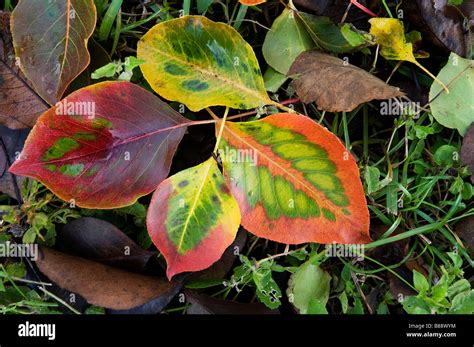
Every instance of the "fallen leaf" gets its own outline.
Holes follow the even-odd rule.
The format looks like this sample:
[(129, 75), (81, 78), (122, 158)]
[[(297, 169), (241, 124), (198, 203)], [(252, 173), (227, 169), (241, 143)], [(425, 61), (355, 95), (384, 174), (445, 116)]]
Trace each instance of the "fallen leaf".
[(21, 154), (9, 170), (13, 173), (34, 178), (42, 182), (59, 197), (67, 202), (73, 199), (77, 206), (88, 208), (115, 208), (131, 205), (140, 197), (148, 194), (154, 190), (160, 182), (168, 176), (172, 159), (190, 121), (185, 118), (147, 90), (129, 82), (102, 82), (81, 89), (68, 96), (40, 117), (30, 134)]
[(466, 248), (473, 254), (474, 254), (474, 217), (472, 216), (471, 216), (464, 219), (457, 224), (456, 223), (455, 232), (465, 243)]
[(57, 244), (60, 250), (66, 253), (83, 257), (88, 259), (131, 270), (138, 271), (144, 268), (155, 253), (144, 250), (140, 247), (119, 229), (112, 224), (106, 221), (90, 217), (84, 217), (73, 221), (66, 224), (58, 234), (57, 240)]
[(192, 283), (203, 282), (211, 280), (219, 279), (223, 279), (232, 268), (233, 265), (238, 256), (242, 251), (246, 243), (247, 239), (247, 232), (242, 228), (240, 228), (234, 241), (226, 250), (220, 259), (216, 262), (210, 267), (204, 270), (190, 274), (190, 276), (186, 278), (186, 284)]
[(448, 85), (451, 92), (448, 95), (438, 84), (433, 83), (430, 89), (429, 97), (431, 101), (430, 106), (433, 116), (439, 123), (448, 128), (453, 129), (457, 129), (462, 136), (474, 120), (474, 103), (471, 101), (474, 94), (474, 61), (460, 57), (452, 52), (447, 63), (438, 74), (438, 78), (444, 83)]
[[(231, 190), (239, 205), (242, 218), (241, 223), (244, 228), (255, 235), (281, 243), (298, 244), (307, 242), (330, 243), (370, 243), (369, 230), (369, 215), (358, 168), (355, 160), (336, 136), (309, 118), (301, 115), (283, 113), (269, 116), (261, 120), (246, 122), (227, 122), (219, 146), (219, 156), (222, 160), (224, 173)], [(220, 122), (215, 125), (218, 132)]]
[(327, 17), (321, 16), (315, 16), (302, 12), (297, 12), (297, 16), (306, 28), (317, 47), (329, 52), (340, 53), (344, 53), (354, 51), (374, 44), (372, 37), (367, 33), (358, 30), (351, 25), (346, 23), (340, 28)]
[(294, 60), (303, 52), (315, 47), (315, 45), (309, 34), (308, 34), (304, 25), (298, 18), (296, 9), (285, 8), (281, 14), (276, 18), (266, 36), (263, 44), (262, 51), (264, 57), (266, 61), (273, 69), (282, 74), (287, 74)]
[(411, 62), (421, 69), (431, 77), (445, 89), (448, 94), (449, 92), (448, 88), (441, 81), (417, 61), (413, 52), (413, 43), (407, 41), (405, 34), (403, 21), (393, 18), (373, 18), (369, 20), (371, 27), (370, 32), (376, 39), (376, 43), (381, 46), (380, 53), (386, 60), (398, 60)]
[(336, 57), (313, 50), (301, 54), (292, 65), (288, 75), (295, 76), (293, 85), (300, 99), (305, 103), (316, 102), (319, 109), (332, 112), (349, 112), (356, 108), (360, 104), (376, 99), (380, 100), (398, 97), (404, 95), (396, 88), (392, 87), (363, 69), (350, 64)]
[(138, 307), (158, 298), (161, 308), (167, 305), (177, 292), (177, 283), (169, 282), (164, 279), (136, 274), (78, 257), (73, 256), (45, 247), (40, 247), (39, 257), (36, 263), (41, 272), (58, 285), (85, 298), (90, 304), (116, 310), (125, 310)]
[(249, 6), (253, 6), (264, 3), (265, 2), (267, 1), (265, 0), (239, 0), (239, 2), (245, 5)]
[[(446, 51), (451, 51), (462, 57), (467, 57), (470, 50), (470, 46), (468, 30), (463, 25), (464, 19), (457, 10), (453, 8), (447, 13), (446, 1), (440, 5), (438, 1), (430, 0), (413, 0), (411, 1), (403, 1), (401, 6), (406, 17), (414, 27), (422, 33), (423, 39)], [(467, 12), (470, 1), (465, 0), (462, 9), (466, 10), (466, 16), (473, 18), (471, 11)], [(449, 15), (453, 13), (457, 14), (455, 16)]]
[(312, 264), (310, 260), (301, 265), (291, 276), (288, 285), (287, 293), (289, 300), (298, 311), (300, 314), (318, 314), (327, 313), (326, 306), (329, 297), (331, 277), (328, 272), (320, 268), (320, 266)]
[(218, 314), (222, 315), (229, 314), (260, 314), (279, 314), (278, 309), (272, 310), (260, 303), (251, 303), (247, 304), (226, 300), (217, 299), (191, 290), (186, 290), (185, 295), (186, 299), (191, 305), (186, 312), (188, 314)]
[[(64, 0), (58, 1), (40, 0), (32, 1), (21, 0), (16, 6), (12, 14), (11, 28), (15, 53), (19, 59), (20, 67), (32, 84), (36, 92), (51, 105), (55, 105), (61, 98), (68, 86), (89, 64), (90, 58), (87, 48), (87, 41), (94, 31), (96, 20), (96, 9), (93, 0)], [(45, 19), (38, 22), (38, 18)]]
[(10, 29), (10, 14), (5, 12), (0, 11), (0, 98), (1, 102), (0, 113), (0, 125), (4, 125), (12, 129), (31, 128), (41, 114), (49, 108), (49, 105), (36, 93), (27, 79), (17, 66), (13, 47)]
[[(14, 130), (0, 125), (0, 136), (5, 146), (8, 153), (8, 159), (3, 146), (0, 146), (0, 192), (7, 194), (14, 199), (18, 199), (17, 195), (20, 191), (16, 192), (15, 189), (14, 177), (8, 170), (8, 162), (13, 163), (23, 147), (26, 139), (30, 130), (28, 129), (18, 129)], [(22, 177), (16, 177), (16, 181), (20, 189), (24, 178)]]
[(474, 183), (474, 123), (471, 123), (465, 134), (461, 148), (460, 156), (461, 164), (469, 167), (471, 174), (471, 182)]
[(170, 280), (177, 273), (202, 270), (207, 268), (220, 259), (225, 250), (235, 239), (240, 223), (240, 213), (238, 205), (228, 188), (224, 178), (217, 165), (216, 160), (212, 157), (203, 163), (180, 172), (163, 181), (154, 192), (147, 214), (147, 226), (150, 237), (167, 261), (167, 275)]
[(183, 16), (185, 17), (165, 21), (157, 24), (144, 35), (138, 43), (137, 57), (145, 61), (140, 67), (145, 78), (156, 92), (166, 99), (183, 103), (192, 111), (198, 111), (209, 106), (215, 106), (220, 105), (238, 109), (248, 109), (272, 103), (265, 90), (258, 62), (252, 48), (233, 27), (223, 23), (215, 22), (203, 16)]

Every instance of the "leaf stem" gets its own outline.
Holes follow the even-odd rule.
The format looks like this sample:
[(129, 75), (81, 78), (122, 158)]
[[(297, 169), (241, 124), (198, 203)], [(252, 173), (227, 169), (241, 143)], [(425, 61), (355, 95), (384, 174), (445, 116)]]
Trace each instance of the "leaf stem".
[(445, 84), (435, 76), (427, 69), (416, 60), (415, 60), (412, 62), (416, 65), (426, 73), (438, 83), (442, 86), (445, 91), (449, 94), (449, 90)]
[(274, 106), (280, 109), (289, 113), (299, 113), (296, 111), (292, 108), (286, 106), (282, 104), (277, 102), (274, 102), (270, 104), (270, 105)]
[(361, 10), (367, 14), (373, 17), (377, 17), (377, 15), (375, 14), (370, 10), (361, 4), (356, 0), (349, 1)]
[(220, 127), (218, 135), (216, 139), (216, 143), (213, 152), (215, 154), (217, 154), (219, 144), (222, 137), (223, 132), (225, 125), (225, 124), (229, 110), (229, 109), (230, 108), (226, 107), (223, 118), (222, 119), (222, 123)]
[(218, 121), (219, 119), (219, 118), (210, 108), (206, 108), (206, 111), (211, 115), (214, 120)]

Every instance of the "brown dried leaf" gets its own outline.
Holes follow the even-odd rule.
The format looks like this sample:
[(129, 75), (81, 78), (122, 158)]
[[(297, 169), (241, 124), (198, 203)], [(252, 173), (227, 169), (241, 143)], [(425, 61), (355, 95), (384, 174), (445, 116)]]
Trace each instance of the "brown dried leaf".
[(42, 113), (48, 109), (48, 105), (32, 88), (30, 83), (17, 66), (14, 53), (10, 28), (10, 13), (0, 11), (0, 125), (4, 125), (13, 129), (28, 128), (33, 126), (36, 120)]
[[(464, 19), (458, 10), (451, 6), (447, 6), (447, 1), (431, 0), (413, 0), (411, 1), (403, 1), (402, 8), (408, 19), (412, 23), (414, 27), (422, 33), (423, 40), (429, 41), (433, 44), (447, 51), (451, 51), (463, 57), (467, 57), (469, 50), (469, 31), (464, 29)], [(469, 1), (466, 0), (461, 10), (465, 15), (472, 14), (472, 5), (468, 5)]]
[(455, 229), (456, 233), (464, 242), (464, 246), (473, 254), (474, 254), (474, 217), (470, 216), (457, 224)]
[(144, 250), (140, 247), (119, 229), (109, 222), (90, 217), (85, 217), (72, 221), (65, 225), (63, 229), (58, 235), (58, 240), (57, 244), (61, 251), (104, 263), (134, 271), (138, 271), (144, 268), (150, 259), (156, 253)]
[(389, 86), (384, 82), (366, 71), (353, 65), (349, 64), (338, 58), (330, 55), (313, 50), (301, 53), (290, 68), (289, 74), (294, 76), (293, 86), (301, 100), (305, 103), (316, 102), (319, 109), (332, 112), (351, 111), (361, 104), (376, 99), (380, 100), (398, 97), (404, 95), (397, 88)]
[(171, 300), (180, 284), (175, 281), (169, 282), (164, 279), (136, 274), (85, 259), (73, 256), (45, 247), (41, 247), (36, 263), (41, 272), (61, 287), (82, 296), (91, 304), (116, 310), (125, 310), (140, 306), (161, 297), (163, 307)]

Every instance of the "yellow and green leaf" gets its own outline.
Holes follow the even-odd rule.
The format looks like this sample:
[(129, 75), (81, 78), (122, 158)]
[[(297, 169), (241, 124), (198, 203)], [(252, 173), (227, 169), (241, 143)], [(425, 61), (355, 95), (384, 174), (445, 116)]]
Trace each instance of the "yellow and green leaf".
[(154, 194), (148, 211), (147, 222), (148, 231), (153, 242), (164, 256), (167, 262), (167, 275), (170, 280), (175, 275), (182, 272), (203, 270), (219, 260), (224, 251), (234, 240), (240, 224), (240, 214), (239, 207), (215, 161), (212, 157), (199, 165), (180, 172), (163, 181), (158, 187)]
[(222, 140), (219, 146), (219, 154), (232, 192), (236, 198), (242, 214), (242, 226), (257, 236), (283, 243), (296, 244), (307, 242), (330, 243), (365, 243), (370, 241), (369, 232), (369, 215), (357, 165), (352, 156), (336, 136), (306, 116), (290, 114), (276, 114), (261, 120), (242, 123), (226, 123)]
[(266, 92), (257, 59), (251, 47), (240, 35), (237, 31), (227, 24), (214, 22), (202, 16), (186, 16), (181, 18), (167, 21), (157, 24), (142, 37), (138, 44), (137, 56), (146, 62), (140, 66), (146, 79), (154, 90), (166, 99), (183, 103), (193, 111), (198, 111), (206, 107), (219, 105), (239, 109), (249, 109), (271, 103)]
[[(371, 27), (370, 32), (376, 39), (376, 43), (380, 45), (381, 49), (380, 52), (383, 57), (388, 60), (399, 60), (411, 62), (421, 69), (436, 81), (448, 92), (449, 92), (446, 86), (430, 72), (417, 61), (413, 52), (413, 43), (408, 41), (405, 35), (404, 26), (403, 22), (394, 18), (373, 18), (369, 20)], [(413, 37), (409, 37), (409, 41), (413, 41)]]

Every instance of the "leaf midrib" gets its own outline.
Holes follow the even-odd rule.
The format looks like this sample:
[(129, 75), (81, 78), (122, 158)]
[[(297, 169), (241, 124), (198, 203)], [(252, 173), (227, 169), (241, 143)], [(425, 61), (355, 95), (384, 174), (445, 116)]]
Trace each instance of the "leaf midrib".
[(205, 175), (201, 183), (197, 192), (191, 208), (189, 211), (188, 215), (184, 224), (183, 223), (183, 228), (177, 249), (177, 252), (175, 256), (175, 261), (181, 251), (182, 246), (184, 241), (184, 238), (187, 233), (187, 231), (191, 217), (192, 216), (193, 216), (200, 196), (204, 186), (206, 183), (208, 179), (212, 162), (211, 163), (212, 158), (210, 158), (206, 163), (207, 166), (206, 170)]

